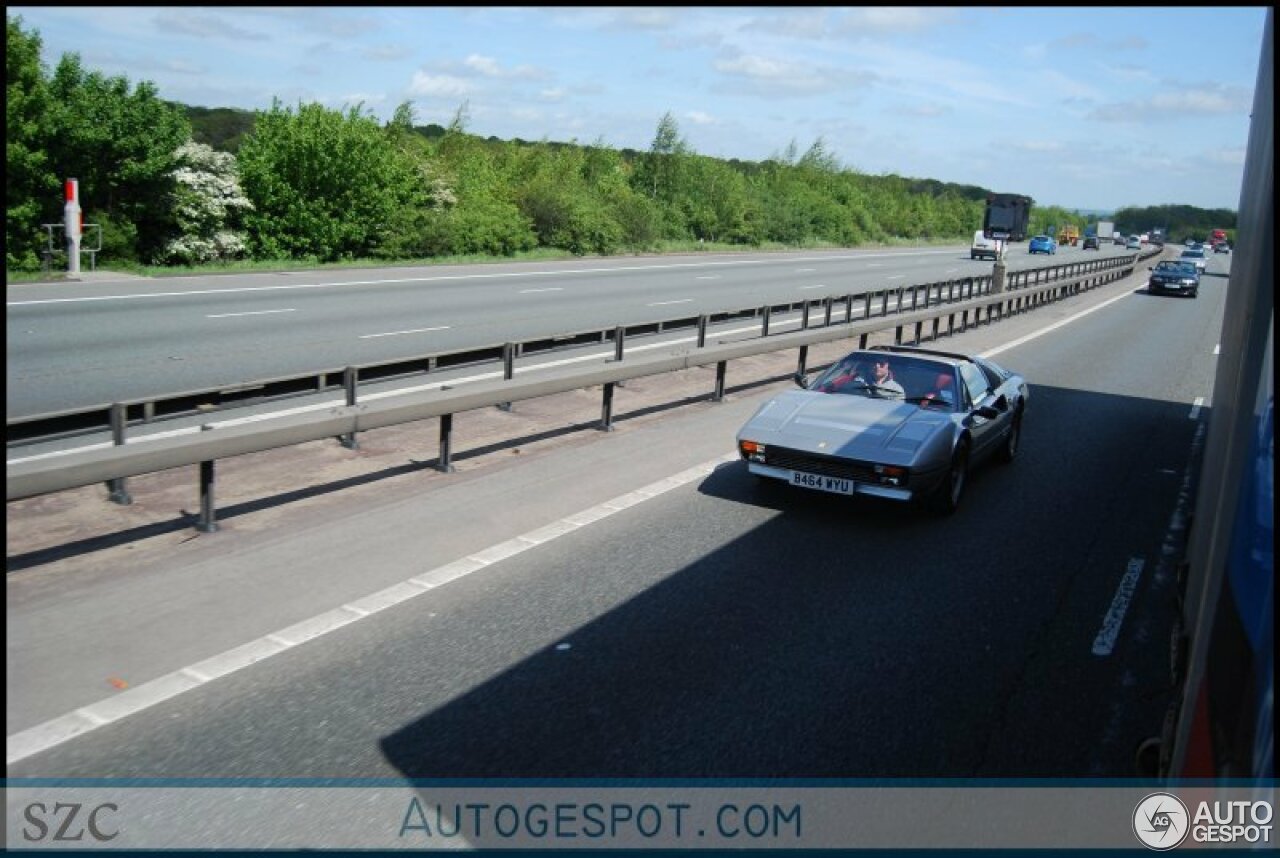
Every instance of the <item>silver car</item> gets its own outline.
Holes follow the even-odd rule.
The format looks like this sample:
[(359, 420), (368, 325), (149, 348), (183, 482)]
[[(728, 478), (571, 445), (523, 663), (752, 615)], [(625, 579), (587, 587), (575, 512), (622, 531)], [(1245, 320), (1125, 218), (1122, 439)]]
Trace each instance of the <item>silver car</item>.
[(944, 514), (958, 508), (969, 468), (990, 455), (1007, 462), (1016, 457), (1029, 390), (1023, 377), (981, 357), (903, 346), (880, 346), (852, 352), (812, 379), (796, 374), (799, 390), (780, 393), (758, 409), (737, 434), (738, 449), (752, 475), (808, 490), (846, 495), (863, 494), (900, 501), (918, 501)]

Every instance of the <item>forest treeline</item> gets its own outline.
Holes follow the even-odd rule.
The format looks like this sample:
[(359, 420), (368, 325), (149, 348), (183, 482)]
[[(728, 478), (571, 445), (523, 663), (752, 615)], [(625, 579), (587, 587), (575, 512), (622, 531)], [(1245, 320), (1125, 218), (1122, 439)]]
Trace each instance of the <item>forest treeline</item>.
[[(542, 247), (582, 254), (638, 252), (691, 242), (720, 246), (852, 246), (896, 240), (967, 240), (981, 224), (986, 188), (890, 175), (865, 175), (841, 164), (821, 137), (802, 151), (794, 142), (762, 162), (716, 159), (693, 151), (670, 112), (659, 119), (650, 148), (640, 151), (593, 143), (486, 139), (468, 132), (467, 105), (460, 106), (448, 126), (420, 125), (408, 101), (385, 123), (357, 104), (337, 111), (317, 103), (281, 104), (256, 112), (182, 105), (162, 99), (154, 84), (85, 69), (77, 54), (64, 54), (51, 73), (40, 60), (41, 37), (7, 16), (7, 178), (6, 265), (9, 270), (35, 270), (49, 237), (42, 225), (62, 221), (62, 179), (78, 177), (85, 222), (101, 226), (101, 262), (183, 265), (234, 260), (407, 260), (468, 255), (508, 256)], [(1152, 210), (1172, 232), (1175, 216), (1233, 228), (1234, 214), (1171, 206)], [(1069, 223), (1086, 226), (1086, 217), (1058, 207), (1034, 207), (1032, 231)]]

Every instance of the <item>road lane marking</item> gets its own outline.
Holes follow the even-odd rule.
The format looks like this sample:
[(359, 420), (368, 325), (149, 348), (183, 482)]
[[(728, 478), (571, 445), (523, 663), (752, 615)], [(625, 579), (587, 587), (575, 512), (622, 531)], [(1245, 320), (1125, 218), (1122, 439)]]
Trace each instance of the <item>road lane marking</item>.
[(886, 279), (891, 280), (902, 279), (906, 277), (906, 275), (893, 275), (886, 278)]
[(816, 271), (818, 269), (810, 268), (801, 268), (799, 269), (795, 269), (795, 273), (811, 273)]
[(1201, 408), (1202, 408), (1205, 401), (1203, 397), (1195, 397), (1192, 407), (1187, 417), (1192, 420), (1197, 420), (1199, 416)]
[(701, 275), (694, 278), (700, 280), (713, 280), (720, 279), (720, 275)]
[(420, 329), (414, 329), (392, 332), (363, 335), (358, 336), (361, 339), (368, 339), (419, 333), (448, 330), (450, 326), (439, 326)]
[(979, 357), (992, 357), (1005, 351), (1023, 344), (1053, 331), (1126, 298), (1132, 297), (1132, 293), (1127, 292), (1045, 327), (998, 347), (979, 353)]
[(113, 300), (134, 300), (150, 298), (232, 294), (236, 293), (388, 285), (411, 283), (459, 281), (485, 279), (562, 276), (624, 272), (673, 270), (678, 269), (776, 264), (803, 261), (857, 261), (869, 258), (899, 258), (951, 254), (954, 250), (940, 250), (874, 254), (836, 255), (787, 260), (767, 259), (711, 261), (582, 269), (564, 269), (549, 271), (496, 272), (344, 281), (330, 283), (288, 284), (169, 292), (121, 294), (117, 295), (73, 297), (7, 302), (7, 307), (67, 303), (78, 303)]
[(677, 300), (664, 301), (651, 303), (645, 306), (653, 307), (689, 303), (695, 299), (679, 299)]
[(563, 291), (563, 287), (547, 287), (545, 288), (533, 288), (520, 290), (520, 294), (529, 294), (547, 292), (554, 292)]
[(221, 314), (214, 314), (206, 315), (206, 318), (212, 319), (262, 315), (297, 312), (295, 307), (288, 309), (282, 309), (244, 312)]
[(1093, 655), (1104, 657), (1112, 653), (1126, 613), (1144, 566), (1144, 558), (1131, 558), (1098, 634), (1095, 638), (1092, 649)]
[(453, 581), (496, 564), (713, 473), (717, 467), (740, 459), (736, 450), (540, 527), (403, 581), (211, 657), (8, 736), (6, 744), (9, 765), (144, 710), (244, 668), (345, 627)]
[(812, 285), (799, 287), (800, 290), (806, 290), (821, 289), (826, 288), (825, 284), (818, 284)]
[(1213, 353), (1215, 356), (1220, 354), (1220, 344), (1215, 344), (1212, 354)]

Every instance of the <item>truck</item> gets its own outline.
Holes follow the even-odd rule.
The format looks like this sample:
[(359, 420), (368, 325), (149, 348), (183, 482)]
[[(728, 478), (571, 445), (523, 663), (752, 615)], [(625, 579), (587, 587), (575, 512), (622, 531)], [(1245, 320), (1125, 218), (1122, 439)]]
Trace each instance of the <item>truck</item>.
[(1080, 235), (1079, 227), (1073, 224), (1067, 224), (1060, 228), (1057, 239), (1059, 245), (1069, 245), (1073, 246), (1077, 245)]
[(1096, 227), (1096, 234), (1100, 241), (1109, 241), (1113, 239), (1115, 235), (1115, 224), (1111, 221), (1098, 221)]
[(1149, 242), (1154, 245), (1159, 246), (1163, 246), (1165, 242), (1165, 229), (1162, 227), (1154, 227), (1149, 232), (1149, 238), (1144, 240)]
[(992, 193), (987, 196), (983, 222), (983, 232), (985, 237), (998, 240), (1019, 241), (1026, 241), (1032, 203), (1032, 199), (1024, 195), (1000, 193)]

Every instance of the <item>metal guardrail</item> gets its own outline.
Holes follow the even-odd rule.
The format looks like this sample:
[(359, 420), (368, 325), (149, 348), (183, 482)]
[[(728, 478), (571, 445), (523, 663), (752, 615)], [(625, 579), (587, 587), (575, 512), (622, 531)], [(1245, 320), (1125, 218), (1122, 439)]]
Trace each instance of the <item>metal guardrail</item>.
[[(230, 382), (221, 385), (7, 419), (5, 440), (8, 447), (110, 431), (117, 444), (123, 443), (129, 427), (172, 419), (206, 416), (212, 411), (326, 392), (344, 392), (348, 406), (358, 403), (360, 384), (423, 376), (440, 370), (501, 364), (508, 379), (512, 376), (515, 358), (591, 344), (613, 343), (619, 353), (629, 339), (680, 330), (697, 330), (700, 343), (705, 339), (709, 325), (741, 318), (761, 318), (762, 336), (768, 336), (772, 316), (782, 313), (822, 311), (825, 324), (838, 312), (849, 322), (856, 302), (862, 304), (863, 318), (896, 312), (907, 300), (914, 311), (922, 302), (953, 302), (991, 291), (991, 275), (977, 276), (782, 303), (564, 333), (522, 342), (494, 343), (460, 351), (429, 353), (389, 361), (322, 368), (296, 374)], [(1013, 290), (1130, 265), (1127, 255), (1011, 272), (1006, 277), (1005, 290)]]
[[(1133, 274), (1138, 262), (1160, 251), (1120, 258), (1122, 262), (1038, 285), (1020, 284), (997, 293), (986, 292), (957, 301), (867, 318), (814, 327), (742, 341), (674, 347), (670, 352), (623, 359), (621, 354), (600, 367), (541, 369), (533, 380), (498, 379), (471, 383), (460, 389), (442, 388), (375, 402), (336, 407), (323, 414), (287, 415), (248, 425), (212, 428), (189, 436), (146, 440), (100, 449), (71, 452), (52, 458), (7, 465), (7, 500), (15, 500), (104, 482), (127, 498), (123, 485), (125, 478), (199, 463), (201, 511), (196, 528), (207, 533), (217, 529), (214, 495), (214, 467), (216, 460), (328, 438), (354, 438), (358, 432), (440, 417), (440, 452), (435, 468), (451, 472), (452, 416), (456, 413), (600, 385), (603, 389), (601, 429), (611, 428), (613, 386), (630, 379), (716, 364), (714, 400), (722, 400), (728, 360), (798, 347), (802, 372), (809, 346), (858, 336), (863, 346), (869, 334), (895, 327), (895, 341), (901, 343), (908, 328), (917, 344), (928, 334), (932, 339), (967, 329), (972, 324), (989, 323)], [(829, 297), (819, 302), (829, 309), (833, 303)], [(918, 287), (902, 287), (904, 295)]]

